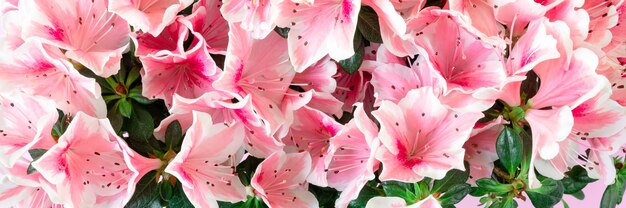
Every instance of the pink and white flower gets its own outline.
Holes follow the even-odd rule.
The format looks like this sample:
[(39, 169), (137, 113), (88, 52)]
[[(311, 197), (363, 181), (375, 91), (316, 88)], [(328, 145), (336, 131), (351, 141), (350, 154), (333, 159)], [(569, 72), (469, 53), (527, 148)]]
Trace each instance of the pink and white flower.
[(462, 145), (469, 139), (472, 128), (478, 119), (482, 117), (482, 113), (469, 112), (465, 113), (456, 112), (445, 108), (435, 95), (429, 86), (410, 91), (398, 104), (388, 101), (383, 101), (378, 110), (371, 112), (381, 125), (378, 137), (383, 145), (378, 150), (376, 156), (383, 164), (383, 170), (380, 176), (380, 180), (394, 180), (411, 183), (416, 182), (426, 177), (437, 179), (442, 179), (448, 170), (455, 169), (464, 170), (463, 159), (465, 152)]
[(294, 153), (286, 154), (282, 152), (276, 152), (271, 155), (262, 162), (257, 168), (251, 181), (251, 185), (254, 190), (255, 195), (263, 199), (266, 205), (275, 208), (288, 208), (293, 207), (314, 208), (319, 207), (318, 202), (313, 194), (307, 190), (306, 178), (311, 169), (311, 157), (306, 152), (298, 153)]
[(242, 201), (246, 199), (246, 192), (236, 173), (235, 168), (243, 156), (242, 148), (244, 133), (243, 125), (238, 122), (213, 123), (211, 116), (206, 113), (193, 111), (193, 122), (186, 134), (182, 145), (181, 150), (165, 169), (166, 172), (175, 176), (182, 184), (185, 193), (194, 206), (201, 207), (218, 207), (216, 200), (234, 202)]
[(133, 0), (115, 0), (113, 1), (109, 1), (108, 9), (112, 12), (117, 14), (126, 20), (131, 25), (137, 29), (135, 30), (142, 30), (143, 32), (147, 32), (155, 36), (159, 35), (167, 25), (174, 21), (176, 14), (181, 11), (193, 3), (193, 0), (168, 0), (164, 1), (156, 0), (141, 0), (137, 1)]

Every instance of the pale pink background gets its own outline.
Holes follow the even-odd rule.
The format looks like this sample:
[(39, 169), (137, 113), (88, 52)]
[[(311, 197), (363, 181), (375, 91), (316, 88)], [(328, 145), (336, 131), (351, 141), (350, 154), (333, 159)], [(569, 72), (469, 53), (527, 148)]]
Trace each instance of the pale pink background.
[[(602, 195), (606, 187), (602, 181), (597, 181), (590, 184), (583, 190), (585, 196), (584, 200), (579, 200), (569, 195), (565, 195), (564, 199), (568, 204), (572, 208), (599, 208)], [(473, 197), (468, 195), (463, 201), (456, 205), (456, 207), (461, 208), (481, 207), (483, 206), (478, 206), (479, 202), (479, 198)], [(529, 208), (533, 207), (529, 199), (522, 201), (518, 199), (519, 208)], [(626, 208), (626, 201), (617, 207)], [(555, 208), (562, 208), (563, 206), (560, 202)]]

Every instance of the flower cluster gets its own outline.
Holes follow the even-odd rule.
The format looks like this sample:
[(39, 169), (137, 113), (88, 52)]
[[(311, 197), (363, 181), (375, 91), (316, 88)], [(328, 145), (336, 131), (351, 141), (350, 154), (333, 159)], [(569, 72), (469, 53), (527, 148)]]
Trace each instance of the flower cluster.
[(268, 207), (280, 208), (353, 207), (452, 207), (468, 195), (480, 198), (482, 205), (493, 207), (517, 207), (519, 202), (529, 199), (535, 207), (551, 207), (560, 202), (565, 193), (581, 198), (585, 185), (599, 180), (608, 186), (601, 199), (602, 208), (620, 205), (626, 186), (626, 169), (621, 152), (626, 152), (626, 5), (622, 0), (513, 0), (85, 0), (1, 0), (0, 5), (0, 155), (0, 203), (4, 207)]

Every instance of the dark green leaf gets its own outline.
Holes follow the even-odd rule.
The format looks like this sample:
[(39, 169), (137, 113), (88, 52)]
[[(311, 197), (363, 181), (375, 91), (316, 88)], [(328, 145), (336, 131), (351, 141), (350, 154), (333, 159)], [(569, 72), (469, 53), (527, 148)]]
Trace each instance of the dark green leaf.
[(47, 149), (35, 148), (37, 149), (32, 149), (28, 150), (29, 153), (32, 158), (32, 160), (31, 165), (30, 163), (27, 169), (27, 174), (31, 174), (37, 171), (32, 165), (32, 162), (33, 162), (37, 161), (46, 151), (47, 153)]
[(403, 198), (407, 203), (416, 201), (418, 198), (413, 192), (414, 188), (412, 187), (415, 185), (406, 183), (395, 181), (386, 181), (381, 183), (386, 196), (393, 196)]
[(132, 113), (132, 106), (130, 102), (129, 103), (126, 99), (122, 99), (118, 102), (118, 106), (120, 113), (123, 117), (130, 118)]
[(139, 139), (146, 140), (150, 139), (152, 136), (154, 128), (154, 122), (152, 117), (150, 113), (145, 110), (141, 108), (136, 108), (134, 113), (131, 115), (131, 119), (128, 122), (128, 128), (126, 129), (132, 130), (128, 132), (131, 137), (135, 137)]
[(34, 169), (34, 165), (33, 167), (32, 164), (29, 164), (29, 165), (27, 169), (27, 174), (29, 175), (37, 171), (35, 167)]
[(616, 178), (616, 179), (615, 183), (608, 186), (607, 187), (604, 192), (601, 200), (600, 207), (605, 208), (614, 208), (619, 204), (620, 204), (626, 188), (626, 184), (619, 178)]
[(131, 208), (141, 207), (144, 208), (158, 208), (162, 207), (159, 201), (159, 194), (154, 190), (157, 190), (156, 171), (154, 170), (148, 173), (141, 178), (137, 184), (136, 189), (132, 197), (129, 202), (124, 207)]
[(328, 187), (320, 187), (309, 184), (309, 188), (308, 190), (315, 196), (319, 203), (320, 208), (321, 207), (334, 207), (336, 199), (338, 198), (340, 193), (336, 190), (332, 188)]
[(518, 203), (511, 197), (507, 197), (505, 198), (504, 198), (500, 205), (501, 205), (501, 208), (516, 208), (518, 207)]
[(141, 85), (130, 90), (128, 97), (129, 97), (139, 103), (142, 104), (146, 105), (151, 104), (155, 102), (155, 100), (151, 100), (147, 98), (142, 95), (142, 89)]
[(481, 178), (476, 181), (477, 186), (483, 189), (488, 192), (499, 193), (504, 193), (509, 192), (513, 189), (512, 185), (508, 184), (502, 184), (493, 179), (489, 178)]
[(545, 208), (552, 207), (558, 203), (562, 199), (563, 195), (563, 187), (560, 181), (557, 181), (550, 178), (544, 178), (541, 182), (541, 187), (536, 189), (527, 189), (526, 192), (532, 203), (535, 207), (540, 208)]
[(177, 182), (177, 183), (173, 190), (172, 196), (169, 201), (169, 207), (174, 208), (194, 208), (193, 204), (191, 203), (185, 194), (182, 188), (181, 182)]
[(281, 36), (281, 37), (286, 38), (288, 37), (288, 34), (290, 30), (290, 28), (286, 28), (276, 27), (274, 29), (275, 32)]
[(517, 177), (515, 178), (520, 179), (526, 179), (528, 173), (531, 169), (530, 164), (530, 162), (532, 158), (532, 138), (528, 132), (529, 131), (525, 130), (520, 132), (519, 136), (522, 141), (523, 147), (521, 165), (520, 171)]
[(173, 195), (173, 188), (171, 184), (168, 180), (165, 180), (158, 183), (158, 188), (160, 197), (162, 201), (168, 202)]
[(444, 195), (439, 198), (440, 203), (443, 205), (451, 205), (459, 203), (463, 198), (469, 194), (470, 190), (470, 185), (465, 183), (461, 183), (463, 184), (457, 184), (449, 188), (444, 194)]
[(577, 165), (578, 166), (575, 166), (569, 171), (565, 173), (567, 177), (564, 177), (561, 181), (564, 187), (564, 193), (567, 194), (572, 194), (578, 192), (584, 188), (589, 183), (597, 181), (597, 179), (590, 178), (587, 173), (587, 171), (583, 168), (581, 166)]
[(521, 161), (522, 157), (523, 145), (521, 140), (519, 136), (513, 129), (509, 127), (505, 127), (500, 133), (497, 139), (496, 144), (496, 151), (501, 163), (507, 170), (510, 176), (514, 176)]
[[(469, 172), (467, 171), (463, 171), (456, 169), (452, 169), (446, 173), (445, 177), (440, 180), (435, 180), (432, 187), (431, 191), (432, 193), (439, 192), (445, 192), (450, 188), (458, 184), (462, 184), (466, 182), (467, 181), (469, 176)], [(466, 169), (468, 169), (467, 166)]]
[(107, 113), (107, 117), (109, 120), (114, 130), (119, 133), (122, 128), (124, 121), (123, 117), (119, 111), (115, 110), (109, 110)]
[(483, 196), (488, 193), (484, 188), (478, 187), (471, 187), (470, 194), (470, 195), (475, 197), (479, 197)]
[(584, 193), (582, 190), (577, 192), (571, 194), (571, 195), (580, 200), (583, 200), (585, 197)]
[(355, 54), (351, 57), (350, 58), (338, 61), (339, 64), (344, 71), (350, 74), (351, 74), (357, 71), (360, 67), (363, 61), (364, 49), (364, 44), (360, 33), (355, 33), (354, 42), (353, 40), (354, 46)]
[(172, 149), (177, 152), (179, 151), (183, 140), (182, 132), (182, 128), (178, 120), (175, 120), (167, 126), (165, 137), (165, 142), (169, 149)]
[(242, 184), (246, 186), (250, 184), (250, 181), (259, 164), (264, 160), (262, 159), (251, 156), (248, 156), (245, 161), (241, 162), (236, 168), (238, 176), (242, 183)]
[(126, 88), (130, 88), (133, 83), (140, 77), (139, 69), (132, 69), (128, 72), (128, 76), (126, 78), (125, 84)]
[(54, 138), (58, 138), (64, 133), (67, 128), (69, 124), (69, 120), (67, 115), (64, 114), (64, 112), (58, 109), (57, 108), (58, 117), (57, 121), (53, 126), (53, 130), (52, 128), (51, 134), (53, 137)]
[(358, 197), (350, 202), (348, 207), (351, 208), (361, 208), (365, 207), (368, 201), (372, 198), (377, 196), (381, 196), (385, 194), (381, 191), (371, 187), (372, 185), (373, 187), (373, 182), (370, 182), (362, 188), (360, 192)]
[(35, 148), (37, 149), (32, 149), (28, 150), (29, 153), (32, 158), (32, 160), (33, 162), (39, 159), (43, 154), (47, 152), (47, 149)]
[(370, 7), (366, 6), (362, 6), (358, 16), (358, 20), (357, 27), (359, 31), (367, 41), (377, 43), (382, 43), (380, 28), (378, 17), (375, 11)]

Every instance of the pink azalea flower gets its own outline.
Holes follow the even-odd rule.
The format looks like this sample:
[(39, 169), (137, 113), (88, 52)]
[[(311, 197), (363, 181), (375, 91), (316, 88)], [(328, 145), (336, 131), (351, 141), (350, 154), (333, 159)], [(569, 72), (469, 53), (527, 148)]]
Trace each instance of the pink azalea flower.
[[(147, 171), (158, 168), (161, 164), (161, 160), (144, 158), (136, 154), (143, 161), (128, 162), (128, 157), (134, 153), (121, 138), (116, 135), (107, 119), (97, 119), (79, 112), (73, 119), (66, 131), (59, 139), (57, 144), (53, 146), (39, 159), (32, 164), (43, 177), (55, 186), (56, 191), (66, 205), (72, 207), (117, 207), (122, 206), (129, 201), (134, 191), (136, 183)], [(141, 171), (132, 165), (140, 162), (146, 167)]]
[(547, 0), (543, 1), (523, 0), (512, 1), (506, 0), (491, 0), (490, 3), (495, 9), (496, 19), (508, 27), (510, 32), (516, 35), (522, 34), (524, 27), (531, 21), (543, 17), (547, 11), (553, 8), (564, 0)]
[(195, 35), (203, 38), (210, 53), (219, 54), (225, 54), (228, 46), (228, 34), (229, 26), (227, 21), (217, 10), (222, 7), (222, 1), (216, 0), (202, 0), (194, 4), (193, 11), (191, 15), (181, 18), (180, 21), (192, 31)]
[(291, 84), (293, 86), (299, 86), (305, 90), (309, 90), (313, 89), (318, 92), (323, 92), (330, 93), (335, 92), (337, 85), (337, 81), (332, 77), (337, 73), (338, 67), (336, 63), (334, 62), (328, 57), (323, 58), (317, 62), (306, 69), (305, 71), (295, 74)]
[(416, 23), (425, 23), (426, 16), (431, 17), (430, 15), (421, 15), (419, 11), (424, 7), (426, 1), (418, 0), (393, 1), (381, 0), (367, 0), (362, 3), (373, 8), (377, 13), (383, 42), (388, 48), (391, 53), (400, 56), (411, 56), (415, 54), (417, 49), (414, 44), (409, 44), (412, 42), (413, 36), (412, 32), (407, 30), (408, 25), (413, 25)]
[[(12, 51), (16, 49), (20, 46), (25, 42), (21, 35), (22, 28), (23, 26), (21, 22), (21, 18), (23, 18), (21, 14), (18, 10), (11, 10), (4, 13), (0, 13), (1, 14), (0, 18), (4, 19), (3, 20), (3, 24), (0, 28), (0, 50), (5, 51)], [(12, 32), (5, 32), (10, 31)]]
[(378, 137), (383, 145), (377, 151), (376, 158), (382, 162), (384, 167), (380, 176), (380, 180), (394, 180), (412, 183), (421, 180), (425, 177), (437, 179), (442, 179), (448, 170), (455, 169), (464, 170), (463, 159), (466, 151), (461, 147), (469, 139), (472, 128), (478, 119), (482, 117), (482, 113), (469, 112), (465, 113), (458, 113), (446, 108), (437, 98), (429, 86), (410, 91), (398, 104), (388, 101), (382, 101), (380, 108), (372, 113), (382, 126)]
[(230, 23), (240, 23), (240, 27), (249, 32), (251, 37), (258, 39), (264, 39), (269, 33), (273, 32), (275, 26), (275, 22), (279, 16), (276, 10), (278, 1), (270, 0), (258, 0), (253, 1), (241, 0), (225, 0), (223, 6), (219, 8), (226, 20)]
[[(593, 47), (602, 48), (610, 44), (613, 38), (612, 32), (610, 29), (616, 26), (619, 22), (619, 18), (617, 8), (622, 2), (618, 0), (605, 1), (597, 0), (592, 0), (583, 2), (585, 3), (581, 5), (572, 5), (575, 6), (581, 6), (581, 10), (588, 14), (589, 21), (587, 27), (584, 28), (587, 35), (584, 41), (588, 43), (589, 46)], [(580, 22), (574, 25), (585, 25)], [(576, 21), (572, 17), (572, 22)], [(581, 18), (576, 19), (580, 21)]]
[(45, 98), (37, 96), (30, 96), (23, 93), (11, 93), (9, 94), (0, 94), (0, 114), (4, 116), (0, 123), (0, 154), (5, 155), (0, 160), (3, 165), (10, 167), (30, 149), (46, 147), (52, 146), (54, 142), (50, 133), (58, 117), (54, 102)]
[[(149, 55), (157, 57), (161, 57), (176, 54), (184, 54), (184, 42), (187, 40), (189, 31), (180, 21), (174, 21), (166, 27), (164, 29), (157, 37), (149, 33), (139, 32), (135, 33), (131, 33), (131, 37), (136, 47), (134, 55), (140, 58), (145, 57)], [(177, 20), (183, 19), (181, 16)]]
[(216, 200), (232, 202), (242, 201), (246, 199), (246, 192), (235, 171), (235, 168), (243, 155), (243, 151), (240, 151), (243, 143), (244, 131), (243, 125), (239, 122), (221, 123), (213, 123), (211, 116), (205, 113), (193, 111), (193, 123), (186, 134), (182, 145), (181, 150), (165, 169), (166, 172), (175, 176), (182, 183), (184, 192), (195, 207), (218, 207)]
[(282, 152), (276, 152), (264, 160), (257, 168), (251, 181), (251, 185), (254, 190), (255, 195), (263, 199), (266, 205), (275, 208), (289, 208), (293, 207), (312, 208), (318, 208), (319, 204), (315, 196), (306, 189), (306, 178), (311, 169), (311, 157), (306, 152), (298, 153), (294, 153), (286, 154)]
[(148, 56), (140, 58), (143, 65), (142, 76), (143, 90), (142, 94), (146, 97), (163, 99), (168, 107), (171, 107), (173, 95), (176, 94), (188, 98), (196, 98), (208, 91), (213, 91), (212, 83), (218, 78), (221, 72), (211, 57), (206, 48), (205, 43), (200, 42), (182, 54), (174, 54), (158, 57), (152, 56)]
[[(424, 48), (428, 58), (434, 69), (440, 73), (446, 81), (448, 86), (444, 87), (442, 101), (453, 108), (461, 110), (481, 111), (490, 107), (495, 100), (491, 97), (480, 96), (480, 92), (498, 90), (505, 80), (506, 72), (503, 61), (502, 52), (495, 47), (486, 43), (466, 27), (466, 23), (460, 18), (453, 13), (447, 12), (440, 10), (433, 10), (432, 14), (438, 16), (436, 20), (423, 28), (418, 34), (415, 40), (418, 45)], [(451, 31), (446, 33), (441, 34), (441, 31)]]
[(540, 63), (547, 60), (554, 59), (560, 57), (559, 52), (556, 48), (557, 42), (547, 31), (544, 19), (540, 19), (529, 23), (527, 31), (518, 40), (510, 52), (507, 63), (507, 76), (523, 75), (532, 69)]
[(4, 166), (0, 166), (0, 203), (8, 207), (50, 207), (59, 208), (63, 207), (62, 202), (49, 183), (37, 172), (27, 174), (27, 170), (32, 160), (27, 153), (23, 157), (19, 158), (13, 166), (9, 168)]
[(74, 0), (62, 2), (58, 1), (37, 0), (33, 1), (23, 1), (19, 9), (28, 19), (28, 23), (23, 26), (22, 36), (26, 38), (37, 38), (65, 50), (65, 56), (76, 61), (90, 69), (99, 76), (106, 77), (117, 73), (120, 67), (120, 61), (123, 53), (129, 46), (129, 37), (130, 30), (125, 20), (107, 10), (107, 1), (103, 0), (92, 1)]
[[(276, 25), (280, 27), (290, 27), (288, 38), (289, 48), (289, 56), (292, 64), (297, 72), (301, 72), (328, 54), (333, 60), (341, 60), (349, 58), (354, 54), (353, 43), (353, 39), (356, 29), (358, 14), (360, 10), (361, 0), (317, 0), (313, 5), (297, 3), (290, 1), (282, 1), (277, 5), (279, 18), (276, 19)], [(318, 34), (321, 32), (326, 34), (324, 35)]]
[(36, 41), (29, 41), (17, 49), (8, 57), (1, 57), (5, 58), (0, 64), (0, 88), (7, 91), (16, 90), (26, 91), (26, 93), (48, 97), (56, 102), (56, 107), (68, 113), (75, 114), (81, 111), (87, 114), (101, 118), (106, 117), (106, 106), (100, 92), (100, 88), (94, 79), (84, 77), (67, 61), (63, 60), (62, 55), (58, 50), (42, 44)]
[[(336, 81), (337, 85), (336, 90), (331, 94), (334, 96), (340, 101), (343, 102), (343, 111), (351, 112), (353, 109), (353, 105), (358, 102), (362, 102), (366, 98), (368, 89), (373, 88), (369, 84), (372, 77), (370, 73), (365, 71), (365, 66), (362, 66), (361, 68), (352, 74), (349, 74), (342, 69), (338, 69), (336, 74), (333, 76)], [(365, 62), (362, 64), (366, 64)]]
[(193, 111), (205, 112), (211, 115), (212, 119), (215, 123), (229, 123), (235, 121), (242, 123), (245, 127), (245, 132), (244, 143), (246, 148), (253, 156), (263, 158), (268, 156), (272, 153), (281, 150), (284, 145), (269, 135), (269, 130), (265, 128), (259, 116), (254, 112), (249, 95), (235, 103), (232, 102), (233, 97), (225, 94), (214, 91), (205, 94), (195, 99), (187, 99), (177, 95), (174, 95), (173, 107), (169, 110), (171, 115), (164, 119), (161, 123), (155, 130), (155, 134), (156, 138), (163, 140), (168, 125), (175, 120), (179, 121), (183, 130), (189, 129), (193, 122)]
[(289, 135), (282, 140), (288, 145), (294, 146), (300, 152), (305, 151), (309, 153), (312, 159), (312, 163), (311, 172), (307, 179), (308, 182), (319, 186), (327, 186), (328, 184), (327, 180), (328, 168), (325, 163), (325, 159), (329, 157), (330, 139), (335, 136), (342, 129), (342, 125), (336, 122), (335, 119), (318, 110), (305, 106), (295, 111), (294, 112), (294, 121), (291, 127)]
[(21, 185), (12, 182), (5, 178), (6, 179), (0, 179), (0, 202), (3, 206), (12, 207), (43, 207), (60, 208), (65, 207), (61, 204), (59, 204), (52, 201), (49, 196), (42, 187)]
[(366, 208), (376, 208), (380, 207), (397, 208), (440, 208), (442, 207), (436, 198), (431, 195), (426, 198), (415, 203), (410, 205), (407, 205), (405, 200), (399, 197), (380, 197), (382, 196), (375, 197), (369, 200), (366, 205)]
[[(595, 178), (604, 178), (606, 183), (613, 183), (613, 177), (606, 173), (616, 172), (609, 156), (618, 150), (626, 141), (620, 132), (624, 131), (626, 116), (624, 112), (623, 107), (616, 102), (609, 99), (611, 92), (607, 82), (606, 85), (597, 95), (574, 108), (572, 112), (574, 120), (574, 124), (572, 130), (567, 139), (559, 143), (559, 152), (553, 159), (545, 160), (538, 158), (535, 164), (539, 172), (546, 176), (560, 180), (564, 175), (562, 174), (575, 165), (586, 162), (588, 164), (584, 166), (590, 172), (594, 172)], [(578, 161), (579, 155), (584, 155), (585, 149), (591, 149), (590, 157), (582, 161)]]
[(294, 76), (295, 72), (288, 61), (289, 57), (287, 53), (287, 42), (276, 33), (272, 33), (266, 38), (262, 40), (255, 40), (251, 38), (249, 34), (237, 25), (231, 25), (231, 29), (229, 33), (230, 41), (224, 67), (224, 71), (220, 77), (213, 85), (216, 89), (226, 91), (234, 96), (243, 97), (250, 95), (254, 109), (264, 120), (270, 129), (270, 135), (273, 135), (285, 121), (285, 116), (280, 108), (280, 104), (284, 97)]
[[(495, 146), (496, 140), (503, 128), (503, 119), (500, 117), (495, 120), (485, 124), (479, 123), (474, 128), (470, 137), (463, 147), (466, 150), (465, 155), (465, 160), (468, 161), (470, 170), (469, 182), (470, 184), (474, 185), (476, 180), (482, 178), (490, 178), (494, 167), (493, 162), (498, 159)], [(481, 124), (481, 127), (477, 127)]]
[(486, 1), (476, 0), (450, 0), (449, 3), (450, 10), (459, 12), (463, 14), (467, 17), (468, 22), (476, 29), (478, 34), (481, 38), (485, 39), (489, 42), (496, 43), (503, 41), (501, 37), (503, 35), (504, 29), (497, 21), (495, 15), (495, 8)]
[(117, 14), (123, 18), (137, 30), (141, 30), (150, 33), (155, 36), (159, 35), (167, 25), (174, 21), (176, 14), (195, 2), (192, 0), (168, 0), (164, 1), (154, 0), (132, 1), (134, 0), (117, 0), (109, 2), (108, 9), (112, 12)]
[(612, 93), (610, 97), (613, 101), (614, 100), (623, 106), (626, 106), (626, 71), (614, 69), (610, 68), (612, 69), (608, 69), (601, 71), (597, 72), (603, 75), (608, 79), (611, 84), (611, 89)]
[(370, 120), (363, 108), (362, 103), (356, 104), (355, 118), (343, 127), (334, 137), (330, 139), (330, 148), (328, 157), (326, 157), (326, 166), (328, 170), (328, 185), (342, 192), (339, 198), (336, 202), (336, 207), (346, 208), (350, 202), (358, 197), (360, 191), (367, 182), (375, 178), (374, 171), (378, 170), (379, 161), (375, 159), (376, 150), (380, 144), (376, 137), (378, 133), (378, 129), (374, 123)]

